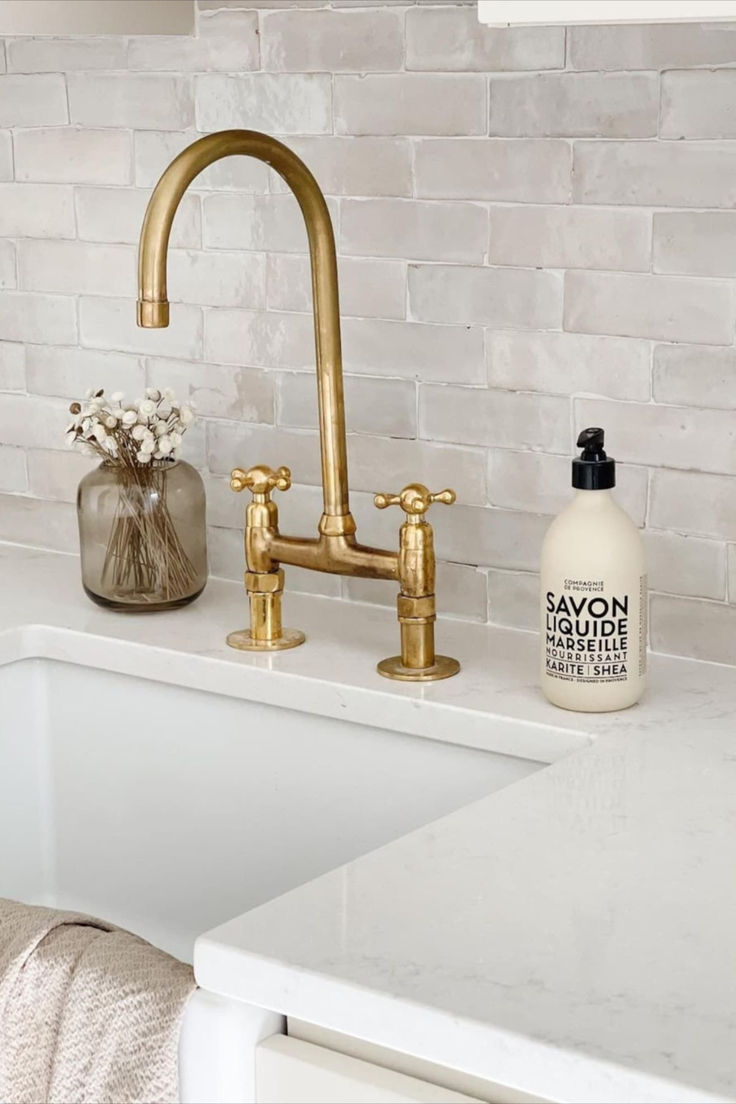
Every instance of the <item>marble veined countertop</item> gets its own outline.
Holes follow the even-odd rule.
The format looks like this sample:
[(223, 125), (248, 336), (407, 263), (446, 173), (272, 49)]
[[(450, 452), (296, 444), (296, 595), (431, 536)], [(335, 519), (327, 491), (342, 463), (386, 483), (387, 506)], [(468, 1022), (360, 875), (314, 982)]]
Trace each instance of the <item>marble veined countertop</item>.
[(0, 664), (36, 654), (91, 665), (531, 758), (552, 764), (534, 774), (217, 928), (198, 941), (194, 967), (206, 988), (547, 1098), (583, 1102), (695, 1102), (736, 1100), (736, 669), (663, 656), (652, 656), (650, 686), (644, 702), (625, 713), (594, 716), (557, 711), (536, 690), (537, 641), (534, 635), (444, 619), (437, 628), (441, 650), (462, 660), (463, 674), (425, 687), (383, 681), (374, 671), (375, 661), (396, 651), (397, 631), (392, 611), (320, 598), (289, 596), (285, 622), (306, 630), (309, 645), (272, 657), (232, 652), (224, 643), (224, 633), (245, 624), (245, 598), (239, 585), (214, 580), (192, 608), (151, 617), (117, 615), (94, 607), (81, 593), (76, 558), (0, 544)]

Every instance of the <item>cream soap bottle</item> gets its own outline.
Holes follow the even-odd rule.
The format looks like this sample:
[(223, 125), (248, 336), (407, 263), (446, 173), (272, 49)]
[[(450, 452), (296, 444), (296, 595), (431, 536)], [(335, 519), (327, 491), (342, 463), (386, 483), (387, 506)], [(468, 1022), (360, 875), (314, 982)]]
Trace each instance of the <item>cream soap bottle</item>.
[(604, 452), (604, 430), (590, 427), (581, 433), (576, 444), (583, 452), (572, 463), (572, 483), (576, 493), (571, 503), (551, 524), (543, 542), (541, 565), (541, 688), (548, 699), (559, 708), (587, 712), (622, 710), (636, 703), (644, 692), (646, 672), (647, 584), (643, 545), (638, 529), (610, 495), (615, 483), (615, 461)]

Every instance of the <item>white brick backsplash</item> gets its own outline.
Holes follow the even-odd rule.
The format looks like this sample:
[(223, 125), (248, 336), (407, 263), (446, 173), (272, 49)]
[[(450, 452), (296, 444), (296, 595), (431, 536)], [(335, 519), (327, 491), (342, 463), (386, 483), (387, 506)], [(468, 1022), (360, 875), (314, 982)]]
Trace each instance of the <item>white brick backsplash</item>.
[[(393, 379), (345, 376), (346, 419), (348, 431), (393, 437), (415, 438), (417, 425), (416, 408), (416, 387), (413, 382)], [(317, 429), (317, 386), (315, 373), (278, 373), (276, 380), (279, 425)]]
[(39, 395), (60, 396), (69, 399), (81, 399), (89, 387), (103, 387), (108, 394), (120, 390), (131, 400), (142, 395), (145, 385), (144, 365), (141, 359), (127, 354), (73, 348), (38, 345), (28, 345), (26, 349), (26, 369), (28, 391)]
[[(439, 561), (437, 565), (436, 580), (437, 608), (440, 615), (450, 615), (476, 621), (485, 621), (487, 606), (487, 582), (485, 573), (470, 566)], [(394, 607), (396, 603), (396, 590), (382, 580), (373, 580), (347, 577), (344, 581), (345, 594), (350, 600), (361, 601)]]
[(489, 619), (493, 624), (536, 631), (539, 624), (539, 575), (523, 572), (516, 572), (491, 570), (487, 573), (488, 581)]
[(70, 345), (77, 343), (76, 300), (70, 296), (57, 296), (6, 290), (0, 297), (0, 338), (9, 341), (32, 342), (46, 342)]
[(543, 449), (554, 453), (569, 449), (570, 427), (570, 403), (566, 397), (532, 395), (528, 393), (436, 385), (422, 385), (419, 394), (419, 433), (424, 439), (509, 448)]
[(721, 539), (736, 541), (736, 480), (727, 476), (685, 471), (680, 472), (661, 469), (653, 472), (652, 479), (649, 523), (655, 528)]
[[(148, 189), (154, 186), (171, 161), (200, 136), (195, 132), (139, 131), (134, 134), (134, 173), (136, 186)], [(269, 191), (269, 179), (275, 176), (266, 164), (254, 158), (231, 156), (214, 163), (197, 176), (191, 187), (197, 191), (221, 188), (256, 193), (263, 193)]]
[(574, 150), (574, 197), (577, 202), (654, 206), (699, 207), (731, 207), (736, 205), (736, 143), (663, 142), (576, 142)]
[(45, 449), (29, 449), (27, 455), (29, 490), (34, 497), (56, 501), (74, 503), (79, 482), (83, 476), (99, 463), (96, 459), (83, 456), (78, 450), (68, 450), (63, 452)]
[(662, 345), (654, 348), (653, 395), (655, 401), (685, 406), (736, 409), (736, 353), (735, 349), (707, 348), (700, 346), (676, 345)]
[(571, 331), (651, 338), (668, 341), (699, 342), (705, 344), (727, 344), (734, 340), (734, 296), (732, 286), (724, 281), (700, 280), (666, 276), (631, 275), (570, 271), (565, 277), (565, 308), (564, 329)]
[(0, 515), (2, 519), (4, 539), (15, 543), (66, 552), (77, 552), (79, 546), (76, 508), (68, 503), (62, 503), (15, 494), (0, 495)]
[(412, 70), (463, 71), (543, 70), (565, 68), (565, 35), (562, 27), (525, 27), (493, 28), (480, 24), (474, 5), (464, 7), (410, 8), (406, 15), (407, 68)]
[(726, 545), (718, 542), (651, 530), (644, 533), (645, 552), (647, 560), (649, 588), (654, 591), (705, 598), (726, 599)]
[(341, 251), (353, 255), (481, 263), (486, 249), (488, 218), (486, 210), (479, 205), (392, 199), (344, 199), (341, 203)]
[(415, 144), (415, 174), (417, 195), (428, 198), (487, 199), (496, 201), (566, 203), (570, 200), (572, 158), (569, 143), (562, 141), (488, 138), (482, 139), (437, 139), (419, 139)]
[(208, 361), (222, 364), (263, 366), (272, 368), (309, 369), (315, 366), (315, 344), (312, 317), (304, 314), (269, 313), (222, 309), (206, 311), (205, 323), (204, 354)]
[(0, 126), (19, 127), (52, 126), (68, 123), (67, 98), (64, 78), (60, 73), (37, 75), (0, 75)]
[(64, 294), (109, 295), (134, 295), (136, 286), (136, 256), (133, 247), (95, 244), (73, 241), (60, 241), (38, 239), (21, 241), (19, 245), (19, 286), (24, 290), (56, 292)]
[(168, 281), (169, 298), (173, 302), (179, 301), (212, 306), (266, 308), (266, 258), (264, 254), (190, 251), (172, 249), (169, 254)]
[(441, 76), (417, 74), (398, 75), (388, 74), (367, 76), (339, 76), (335, 78), (335, 129), (338, 134), (409, 135), (460, 135), (483, 134), (486, 129), (486, 89), (484, 79), (478, 75)]
[(603, 425), (607, 432), (607, 446), (615, 458), (632, 463), (655, 465), (684, 469), (695, 468), (706, 471), (736, 474), (736, 425), (731, 412), (692, 409), (652, 404), (622, 403), (597, 400), (575, 399), (576, 425)]
[(661, 136), (665, 138), (704, 138), (708, 139), (736, 137), (736, 121), (732, 108), (733, 99), (736, 92), (736, 69), (673, 71), (662, 74)]
[[(323, 136), (290, 140), (289, 144), (308, 166), (326, 195), (364, 196), (412, 196), (411, 150), (410, 143), (406, 138), (365, 136), (361, 137)], [(287, 191), (288, 187), (275, 172), (271, 178), (273, 191)]]
[(196, 37), (151, 35), (130, 38), (128, 64), (132, 70), (171, 71), (177, 72), (192, 71), (205, 72), (209, 70), (241, 71), (259, 68), (258, 16), (256, 12), (230, 12), (223, 11), (198, 20)]
[(0, 391), (25, 391), (26, 379), (26, 348), (23, 344), (4, 341), (0, 341)]
[[(448, 486), (455, 488), (460, 503), (480, 503), (485, 501), (485, 483), (484, 456), (482, 450), (392, 438), (381, 438), (358, 434), (349, 436), (349, 467), (352, 487), (360, 491), (400, 490), (403, 485), (419, 480), (435, 490)], [(433, 524), (442, 525), (442, 512), (438, 509), (432, 519)], [(464, 554), (445, 558), (468, 562)], [(455, 525), (455, 518), (448, 516), (445, 524)]]
[(568, 29), (569, 65), (575, 70), (659, 70), (680, 67), (719, 64), (731, 64), (736, 56), (736, 24), (683, 22), (668, 24), (633, 24), (573, 26)]
[[(82, 187), (76, 190), (76, 208), (78, 235), (82, 240), (104, 242), (137, 244), (150, 192), (144, 189)], [(201, 221), (199, 197), (186, 194), (179, 205), (173, 224), (170, 245), (180, 248), (197, 248), (201, 246)], [(2, 190), (0, 186), (0, 227), (2, 223)]]
[(105, 130), (84, 130), (71, 128), (38, 128), (16, 131), (14, 138), (15, 160), (15, 178), (20, 181), (105, 184), (130, 184), (132, 169), (132, 146), (130, 134), (125, 131)]
[[(258, 196), (218, 193), (205, 196), (203, 200), (204, 243), (207, 248), (271, 250), (283, 252), (306, 252), (308, 246), (306, 229), (303, 216), (292, 194)], [(334, 225), (336, 208), (333, 200), (328, 202)]]
[(13, 180), (13, 159), (12, 140), (10, 131), (5, 130), (0, 132), (0, 181), (4, 182)]
[(294, 482), (317, 485), (320, 481), (319, 439), (315, 432), (288, 429), (267, 425), (215, 421), (207, 424), (207, 455), (210, 472), (227, 476), (235, 466), (248, 466), (259, 463), (266, 463), (273, 467), (285, 465), (290, 468)]
[(343, 347), (345, 367), (352, 372), (364, 372), (371, 375), (399, 376), (436, 382), (479, 383), (483, 381), (483, 335), (481, 329), (465, 326), (426, 325), (408, 322), (348, 318), (343, 320)]
[(150, 355), (164, 355), (194, 360), (202, 355), (202, 311), (197, 307), (174, 303), (171, 308), (171, 322), (169, 328), (153, 329), (142, 329), (137, 327), (135, 301), (131, 299), (92, 297), (81, 297), (79, 302), (80, 336), (82, 345), (91, 348), (112, 349)]
[(333, 11), (316, 9), (275, 11), (263, 14), (261, 25), (261, 48), (264, 69), (282, 72), (382, 72), (399, 69), (403, 59), (403, 13), (386, 8), (377, 10)]
[(526, 571), (537, 571), (542, 540), (551, 520), (548, 516), (484, 507), (457, 505), (452, 507), (452, 516), (444, 526), (435, 528), (435, 542), (437, 553), (442, 558), (479, 565)]
[(28, 487), (28, 480), (26, 466), (26, 455), (23, 448), (6, 445), (0, 445), (0, 492), (12, 492), (17, 493), (26, 491)]
[(14, 244), (10, 241), (0, 240), (0, 290), (8, 289), (12, 289), (17, 286), (16, 273), (16, 253)]
[(259, 73), (250, 75), (206, 75), (195, 78), (196, 116), (198, 129), (205, 132), (230, 127), (243, 127), (282, 134), (322, 134), (331, 132), (331, 77), (326, 74), (301, 74), (285, 76)]
[(489, 262), (493, 264), (556, 268), (584, 268), (632, 271), (649, 271), (651, 247), (651, 217), (645, 212), (606, 209), (535, 206), (511, 207), (491, 207)]
[(614, 398), (647, 401), (650, 393), (650, 347), (648, 342), (632, 339), (568, 333), (531, 333), (507, 331), (486, 331), (486, 353), (489, 383), (494, 387), (565, 395), (579, 393), (593, 394)]
[(654, 216), (653, 263), (656, 272), (720, 276), (736, 276), (736, 259), (733, 254), (736, 247), (736, 212), (718, 211), (701, 212), (658, 212)]
[(501, 328), (533, 329), (559, 328), (562, 317), (562, 282), (557, 274), (526, 269), (496, 268), (477, 268), (439, 265), (411, 265), (409, 269), (409, 299), (412, 317), (420, 321), (462, 323), (482, 323)]
[(651, 599), (651, 619), (650, 639), (652, 649), (674, 655), (688, 656), (707, 661), (736, 664), (736, 607), (722, 603), (654, 594)]
[(658, 105), (658, 80), (652, 75), (565, 73), (494, 79), (490, 81), (490, 134), (499, 136), (645, 138), (657, 135)]
[(168, 75), (89, 73), (78, 73), (67, 76), (71, 122), (87, 127), (115, 126), (142, 129), (181, 129), (193, 123), (193, 105), (191, 85), (187, 79)]
[(47, 448), (64, 450), (66, 446), (64, 434), (69, 420), (68, 403), (64, 400), (13, 393), (0, 393), (0, 439), (5, 444), (28, 448)]
[(152, 357), (146, 360), (147, 386), (171, 387), (180, 400), (189, 400), (195, 404), (198, 416), (222, 418), (247, 422), (272, 423), (274, 419), (274, 374), (257, 368), (244, 368), (196, 363)]
[[(338, 264), (340, 303), (343, 316), (372, 317), (388, 319), (404, 319), (406, 307), (406, 266), (399, 261), (393, 260), (341, 257)], [(267, 262), (267, 304), (271, 310), (312, 312), (312, 292), (309, 259), (303, 255), (270, 253)]]
[(727, 545), (727, 583), (728, 599), (730, 603), (736, 602), (736, 546), (732, 545)]
[(18, 73), (65, 72), (96, 69), (113, 70), (126, 68), (127, 44), (124, 38), (116, 36), (108, 37), (44, 38), (21, 37), (7, 40), (6, 47), (8, 71)]
[(15, 183), (2, 183), (0, 187), (0, 235), (12, 237), (47, 237), (70, 238), (74, 236), (75, 223), (72, 187)]

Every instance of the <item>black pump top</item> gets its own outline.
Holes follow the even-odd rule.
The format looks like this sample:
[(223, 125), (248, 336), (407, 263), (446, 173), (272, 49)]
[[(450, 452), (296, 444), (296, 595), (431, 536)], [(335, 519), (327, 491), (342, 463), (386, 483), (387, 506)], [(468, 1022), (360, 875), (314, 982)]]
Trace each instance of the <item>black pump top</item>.
[(604, 449), (604, 429), (592, 426), (582, 431), (577, 439), (577, 447), (583, 450), (580, 456), (572, 461), (572, 486), (577, 489), (594, 490), (612, 489), (616, 484), (615, 469), (615, 460), (608, 457)]

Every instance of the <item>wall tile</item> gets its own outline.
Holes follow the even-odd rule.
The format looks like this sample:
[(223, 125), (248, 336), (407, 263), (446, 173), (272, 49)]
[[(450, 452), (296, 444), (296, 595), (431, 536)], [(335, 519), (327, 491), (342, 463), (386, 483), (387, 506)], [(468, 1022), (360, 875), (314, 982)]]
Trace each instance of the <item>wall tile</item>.
[(401, 68), (403, 57), (403, 12), (386, 7), (384, 9), (345, 11), (310, 9), (283, 10), (264, 13), (261, 23), (263, 69), (281, 72), (383, 72)]
[(113, 70), (126, 68), (127, 42), (122, 36), (90, 37), (85, 36), (74, 38), (35, 38), (27, 37), (11, 38), (6, 41), (6, 53), (9, 72), (26, 73), (39, 73), (43, 72), (60, 73), (78, 70)]
[(258, 12), (232, 12), (222, 11), (198, 20), (196, 37), (153, 35), (130, 38), (128, 63), (131, 70), (173, 71), (177, 72), (192, 71), (203, 72), (221, 70), (237, 72), (259, 68)]
[(89, 387), (103, 387), (108, 394), (120, 390), (130, 399), (142, 396), (145, 384), (144, 367), (141, 359), (127, 354), (95, 350), (41, 345), (28, 345), (26, 349), (26, 365), (28, 390), (39, 395), (64, 397), (70, 400), (81, 399)]
[(29, 449), (27, 455), (29, 488), (32, 495), (37, 498), (60, 502), (75, 503), (78, 484), (82, 477), (97, 465), (98, 461), (84, 456), (76, 450), (59, 451), (46, 449)]
[(8, 130), (0, 131), (0, 181), (4, 182), (13, 180), (13, 156), (11, 132)]
[(486, 91), (484, 79), (479, 75), (440, 76), (414, 74), (397, 75), (341, 76), (335, 77), (335, 129), (338, 134), (373, 135), (468, 135), (485, 133), (486, 111)]
[(3, 520), (3, 539), (19, 544), (67, 552), (76, 552), (78, 548), (78, 533), (75, 507), (68, 503), (61, 503), (13, 494), (0, 496), (0, 514)]
[[(485, 621), (487, 606), (487, 582), (485, 573), (470, 566), (439, 561), (437, 565), (436, 582), (437, 606), (440, 615), (450, 615), (476, 621)], [(352, 600), (394, 607), (396, 602), (395, 588), (383, 581), (347, 577), (344, 582), (346, 598)]]
[[(203, 198), (204, 242), (206, 248), (273, 250), (284, 252), (306, 252), (308, 248), (307, 234), (303, 216), (293, 195), (287, 194), (262, 196), (216, 193)], [(336, 210), (335, 201), (329, 200), (328, 205), (334, 226)]]
[(489, 390), (482, 388), (422, 385), (419, 394), (419, 432), (423, 439), (520, 449), (525, 448), (561, 452), (569, 448), (570, 426), (570, 403), (566, 397), (542, 396), (519, 392)]
[(208, 74), (195, 78), (196, 116), (198, 130), (206, 132), (232, 127), (242, 127), (247, 120), (248, 128), (279, 134), (318, 134), (331, 132), (331, 78), (326, 74), (286, 75), (258, 74), (230, 75)]
[(517, 207), (491, 207), (489, 262), (493, 264), (551, 268), (584, 268), (632, 271), (649, 271), (651, 248), (651, 218), (646, 212), (575, 207), (526, 206)]
[(489, 619), (493, 624), (528, 630), (537, 630), (539, 623), (539, 575), (526, 572), (520, 572), (489, 570), (488, 574), (489, 608)]
[(143, 129), (180, 129), (192, 124), (194, 111), (190, 81), (178, 76), (141, 74), (75, 73), (67, 77), (70, 116), (73, 123), (88, 127), (116, 126)]
[(660, 469), (652, 472), (651, 500), (649, 522), (655, 528), (721, 539), (736, 541), (736, 483), (731, 476), (709, 474), (698, 471), (675, 471)]
[[(365, 196), (412, 196), (411, 144), (407, 138), (385, 137), (373, 137), (321, 136), (290, 139), (289, 145), (305, 162), (326, 195)], [(272, 191), (287, 191), (289, 186), (276, 174), (272, 175)]]
[(26, 342), (48, 342), (60, 344), (75, 344), (77, 340), (76, 305), (75, 299), (69, 296), (56, 296), (17, 291), (5, 291), (0, 298), (0, 333), (4, 340)]
[(723, 543), (687, 536), (650, 530), (644, 534), (649, 586), (651, 590), (687, 596), (719, 599), (726, 598), (726, 547)]
[[(455, 489), (460, 503), (480, 503), (485, 501), (485, 481), (483, 450), (393, 438), (380, 438), (360, 434), (350, 435), (348, 450), (351, 488), (372, 493), (382, 489), (398, 490), (407, 483), (421, 480), (433, 489), (449, 486)], [(461, 519), (452, 517), (443, 522), (442, 513), (438, 510), (439, 518), (433, 517), (436, 527), (459, 524), (462, 531)], [(461, 554), (446, 554), (444, 558), (466, 563), (467, 545)]]
[(576, 142), (574, 146), (574, 197), (577, 202), (653, 206), (702, 207), (731, 207), (736, 205), (736, 143), (659, 141), (655, 142)]
[(736, 138), (736, 121), (731, 106), (736, 90), (736, 71), (731, 69), (714, 70), (670, 71), (662, 75), (661, 137), (666, 138)]
[(470, 199), (538, 203), (568, 203), (570, 198), (572, 158), (568, 142), (553, 140), (488, 138), (484, 139), (437, 139), (419, 139), (415, 144), (415, 175), (417, 195), (429, 198)]
[[(342, 316), (393, 319), (403, 319), (406, 311), (406, 266), (401, 261), (384, 259), (341, 257), (338, 263), (340, 302)], [(312, 312), (312, 292), (309, 259), (303, 255), (270, 253), (267, 258), (267, 303), (270, 310)]]
[(484, 378), (483, 355), (483, 332), (479, 327), (430, 325), (408, 322), (345, 318), (343, 322), (343, 350), (345, 367), (351, 372), (364, 372), (370, 375), (398, 376), (436, 382), (481, 383)]
[[(79, 239), (91, 241), (138, 244), (142, 222), (150, 195), (146, 189), (131, 189), (82, 187), (76, 189), (75, 201)], [(197, 248), (202, 245), (199, 197), (185, 194), (180, 204), (174, 219), (170, 243), (172, 247)], [(2, 191), (0, 187), (0, 211), (2, 207)]]
[[(344, 381), (348, 431), (393, 437), (415, 438), (417, 429), (416, 398), (416, 386), (412, 381), (381, 378), (346, 376)], [(276, 377), (276, 390), (278, 398), (278, 421), (281, 425), (317, 429), (317, 387), (315, 373), (278, 373)]]
[(0, 77), (0, 126), (19, 127), (52, 126), (68, 123), (67, 98), (64, 77), (58, 73), (37, 75), (20, 75), (8, 74)]
[(150, 355), (165, 355), (194, 360), (202, 355), (202, 313), (199, 308), (187, 305), (171, 304), (171, 324), (168, 328), (156, 329), (139, 329), (136, 324), (135, 302), (131, 299), (92, 297), (83, 297), (79, 301), (79, 312), (81, 344), (86, 347), (117, 350)]
[(223, 309), (206, 311), (205, 323), (204, 356), (212, 363), (261, 366), (273, 368), (312, 369), (315, 363), (314, 341), (312, 320), (307, 314), (263, 313)]
[(243, 307), (263, 309), (266, 304), (266, 258), (264, 254), (254, 253), (244, 254), (219, 251), (215, 253), (172, 249), (169, 254), (168, 283), (169, 298), (173, 302), (179, 301), (208, 306)]
[(568, 46), (571, 68), (581, 70), (658, 70), (680, 67), (732, 63), (736, 52), (736, 24), (683, 22), (670, 24), (633, 24), (572, 26), (568, 30)]
[(480, 23), (473, 5), (465, 7), (409, 8), (406, 16), (407, 70), (466, 71), (540, 70), (565, 68), (565, 44), (564, 27), (527, 27), (491, 28)]
[(25, 290), (56, 292), (71, 295), (79, 294), (98, 295), (133, 295), (136, 287), (136, 252), (131, 246), (93, 244), (82, 242), (38, 239), (19, 242), (19, 286)]
[(132, 147), (130, 134), (125, 131), (66, 128), (36, 128), (27, 130), (16, 130), (14, 136), (15, 160), (15, 178), (20, 181), (34, 181), (58, 183), (81, 183), (123, 185), (130, 183), (132, 170)]
[(658, 117), (658, 80), (652, 75), (565, 73), (494, 79), (490, 81), (490, 134), (498, 136), (643, 138), (656, 136)]
[(409, 269), (409, 300), (412, 317), (421, 321), (459, 323), (481, 323), (501, 328), (530, 329), (558, 328), (561, 324), (562, 302), (562, 282), (557, 274), (527, 269), (493, 268), (477, 268), (439, 265), (411, 265)]
[(23, 344), (4, 341), (0, 341), (0, 391), (24, 391), (26, 386), (26, 348)]
[(709, 348), (695, 345), (659, 345), (654, 348), (653, 395), (655, 401), (683, 406), (710, 407), (725, 409), (736, 409), (736, 351), (732, 349)]
[(14, 244), (9, 241), (0, 240), (0, 289), (12, 289), (17, 286), (16, 271), (16, 250)]
[(736, 664), (736, 610), (733, 606), (722, 603), (653, 594), (651, 600), (651, 619), (650, 637), (652, 650), (675, 655), (688, 656), (708, 661)]
[(719, 276), (736, 276), (736, 262), (733, 253), (736, 248), (736, 212), (716, 211), (701, 212), (658, 212), (654, 216), (653, 264), (655, 272)]
[(440, 557), (472, 564), (512, 570), (535, 571), (539, 570), (539, 555), (543, 538), (550, 523), (548, 516), (491, 508), (455, 505), (451, 522), (435, 529), (435, 546)]
[(0, 445), (0, 492), (9, 492), (18, 493), (26, 491), (28, 487), (28, 480), (26, 466), (26, 455), (23, 448), (6, 445)]
[(413, 259), (481, 263), (486, 250), (488, 216), (483, 206), (466, 203), (444, 203), (394, 199), (344, 199), (341, 203), (341, 249), (344, 253), (364, 256), (393, 257)]
[(64, 400), (13, 393), (0, 393), (0, 440), (5, 444), (29, 449), (36, 448), (54, 448), (64, 450), (66, 446), (65, 429), (69, 421), (68, 403)]
[[(136, 186), (148, 189), (152, 188), (171, 161), (189, 145), (201, 136), (195, 131), (138, 131), (134, 133), (134, 173)], [(268, 166), (255, 158), (243, 157), (228, 157), (210, 165), (196, 178), (192, 185), (193, 192), (220, 188), (255, 193), (267, 193), (272, 173)]]
[(19, 183), (0, 183), (0, 235), (12, 237), (44, 237), (73, 238), (75, 230), (73, 192), (71, 187), (56, 185), (43, 185)]
[(171, 387), (179, 399), (192, 402), (199, 417), (213, 417), (247, 422), (270, 423), (274, 422), (274, 373), (255, 368), (235, 367), (151, 357), (146, 359), (146, 377), (148, 386)]

